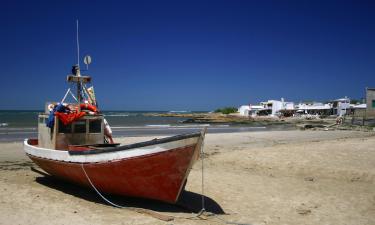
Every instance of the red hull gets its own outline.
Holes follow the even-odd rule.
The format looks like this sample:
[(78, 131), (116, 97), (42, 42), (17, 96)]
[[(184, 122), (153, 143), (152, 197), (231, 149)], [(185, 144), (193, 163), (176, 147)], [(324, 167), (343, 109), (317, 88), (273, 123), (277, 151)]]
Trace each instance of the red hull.
[[(87, 163), (83, 164), (86, 172), (95, 187), (101, 192), (129, 196), (153, 199), (171, 203), (175, 203), (178, 199), (180, 193), (190, 169), (191, 162), (195, 161), (194, 154), (197, 150), (195, 145), (193, 145), (157, 153), (118, 160), (99, 163)], [(48, 173), (58, 177), (81, 185), (90, 186), (89, 182), (85, 175), (80, 163), (75, 163), (45, 159), (28, 154), (29, 157), (39, 166)]]

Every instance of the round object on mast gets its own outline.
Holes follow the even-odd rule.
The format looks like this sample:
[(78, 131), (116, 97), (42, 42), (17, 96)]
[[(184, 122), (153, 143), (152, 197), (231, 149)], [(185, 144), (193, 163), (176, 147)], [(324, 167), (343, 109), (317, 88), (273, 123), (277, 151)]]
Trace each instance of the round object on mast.
[(88, 65), (91, 64), (91, 60), (92, 62), (91, 57), (90, 55), (86, 55), (84, 58), (84, 64), (86, 64), (87, 71), (88, 69)]

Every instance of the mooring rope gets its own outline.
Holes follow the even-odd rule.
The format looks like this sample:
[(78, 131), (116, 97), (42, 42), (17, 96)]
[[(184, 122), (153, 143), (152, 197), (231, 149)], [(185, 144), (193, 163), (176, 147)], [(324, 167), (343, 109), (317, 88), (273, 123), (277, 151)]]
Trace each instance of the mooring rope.
[(150, 210), (133, 207), (128, 207), (119, 205), (112, 202), (103, 196), (100, 192), (95, 186), (92, 182), (87, 173), (84, 167), (83, 163), (81, 163), (81, 167), (85, 175), (91, 186), (102, 199), (109, 204), (113, 206), (118, 208), (131, 210), (136, 212), (138, 213), (142, 213), (147, 214), (155, 218), (165, 221), (169, 221), (174, 220), (175, 217), (167, 215), (164, 215), (154, 211)]
[[(205, 134), (202, 138), (201, 147), (200, 146), (201, 162), (201, 200), (202, 206), (201, 210), (198, 214), (197, 217), (198, 217), (204, 213), (205, 212), (206, 212), (205, 206), (204, 189), (204, 157), (204, 142)], [(204, 133), (206, 133), (206, 129), (208, 128), (205, 128)]]
[(120, 208), (127, 208), (123, 206), (121, 206), (112, 202), (103, 196), (99, 191), (94, 185), (89, 177), (86, 172), (84, 168), (83, 162), (82, 164), (81, 162), (81, 167), (85, 175), (91, 186), (102, 199), (109, 204), (115, 207)]

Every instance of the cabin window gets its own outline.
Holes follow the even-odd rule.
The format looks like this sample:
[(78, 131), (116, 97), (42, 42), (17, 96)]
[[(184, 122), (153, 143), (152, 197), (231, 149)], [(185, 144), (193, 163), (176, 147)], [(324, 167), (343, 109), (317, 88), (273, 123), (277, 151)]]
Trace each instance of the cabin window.
[(71, 124), (65, 125), (63, 124), (61, 120), (57, 120), (59, 121), (58, 128), (58, 132), (61, 133), (72, 133), (72, 126)]
[(89, 120), (89, 133), (101, 133), (101, 129), (102, 121), (100, 120)]
[(45, 122), (43, 117), (40, 117), (39, 119), (39, 123), (41, 124), (45, 124), (43, 123)]
[(86, 121), (84, 120), (82, 121), (78, 121), (74, 123), (74, 133), (86, 133)]
[(375, 100), (372, 100), (372, 108), (375, 108)]

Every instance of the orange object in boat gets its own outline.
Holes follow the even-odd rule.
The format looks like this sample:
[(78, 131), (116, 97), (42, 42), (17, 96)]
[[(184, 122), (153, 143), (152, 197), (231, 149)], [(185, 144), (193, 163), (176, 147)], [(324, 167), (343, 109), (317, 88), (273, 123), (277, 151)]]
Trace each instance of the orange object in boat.
[(98, 111), (96, 106), (92, 105), (93, 104), (81, 103), (80, 106), (81, 109), (85, 109), (89, 110), (93, 112), (97, 112)]

